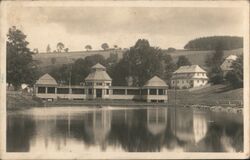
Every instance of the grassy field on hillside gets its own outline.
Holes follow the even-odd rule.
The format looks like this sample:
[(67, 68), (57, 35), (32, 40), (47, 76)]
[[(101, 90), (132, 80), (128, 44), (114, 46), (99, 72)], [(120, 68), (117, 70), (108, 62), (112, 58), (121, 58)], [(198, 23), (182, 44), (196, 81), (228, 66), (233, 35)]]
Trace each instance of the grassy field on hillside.
[(176, 93), (173, 89), (168, 91), (169, 101), (171, 104), (175, 103), (175, 97), (176, 99), (177, 104), (196, 104), (215, 105), (219, 104), (225, 105), (230, 104), (235, 105), (240, 105), (243, 101), (243, 88), (235, 89), (229, 88), (225, 85), (216, 85), (194, 91), (184, 90), (176, 90)]
[[(37, 61), (39, 66), (44, 67), (56, 65), (61, 65), (71, 63), (75, 61), (76, 59), (80, 58), (84, 58), (91, 55), (98, 54), (102, 55), (106, 58), (109, 57), (110, 53), (116, 53), (118, 54), (118, 58), (122, 58), (122, 56), (124, 52), (124, 50), (115, 50), (117, 51), (111, 50), (105, 50), (107, 51), (101, 50), (97, 50), (99, 51), (80, 51), (64, 53), (40, 53), (33, 56), (34, 60), (36, 60)], [(175, 62), (176, 62), (179, 56), (184, 55), (189, 59), (192, 64), (197, 64), (204, 67), (205, 63), (205, 58), (209, 55), (213, 53), (215, 51), (201, 51), (181, 50), (177, 50), (173, 52), (168, 52), (165, 50), (162, 51), (166, 54), (170, 54), (173, 58)], [(243, 50), (241, 49), (235, 49), (237, 50), (232, 50), (224, 51), (224, 57), (228, 56), (232, 54), (236, 54), (237, 55), (242, 54)], [(52, 63), (52, 62), (52, 58), (54, 58), (56, 62)]]

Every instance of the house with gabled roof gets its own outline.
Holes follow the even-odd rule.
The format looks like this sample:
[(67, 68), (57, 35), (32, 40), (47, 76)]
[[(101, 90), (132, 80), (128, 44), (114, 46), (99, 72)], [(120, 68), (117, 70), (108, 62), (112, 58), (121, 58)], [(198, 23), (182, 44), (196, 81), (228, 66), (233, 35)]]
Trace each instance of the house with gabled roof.
[(234, 61), (238, 58), (236, 55), (229, 55), (229, 56), (225, 58), (225, 59), (221, 65), (220, 67), (223, 72), (224, 77), (228, 72), (232, 70), (232, 65)]
[(208, 82), (207, 72), (198, 65), (191, 65), (189, 66), (182, 66), (177, 69), (173, 74), (173, 75), (171, 79), (171, 86), (172, 88), (185, 89), (189, 88), (200, 87), (206, 85)]

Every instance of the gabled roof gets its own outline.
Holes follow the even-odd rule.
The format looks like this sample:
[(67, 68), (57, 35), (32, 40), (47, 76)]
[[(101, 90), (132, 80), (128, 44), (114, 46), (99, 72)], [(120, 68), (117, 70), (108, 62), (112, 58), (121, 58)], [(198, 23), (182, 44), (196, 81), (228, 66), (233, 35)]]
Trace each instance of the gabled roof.
[(225, 59), (228, 60), (236, 60), (238, 57), (235, 55), (230, 55)]
[(37, 80), (36, 84), (46, 84), (53, 85), (57, 85), (57, 83), (55, 79), (47, 73), (45, 74)]
[(167, 87), (167, 84), (164, 82), (166, 81), (164, 81), (160, 78), (157, 76), (155, 76), (148, 81), (146, 83), (144, 86), (145, 87)]
[(97, 80), (98, 81), (99, 80), (104, 81), (102, 80), (106, 81), (104, 80), (111, 81), (112, 80), (108, 74), (107, 75), (106, 71), (94, 71), (90, 73), (90, 74), (84, 79), (89, 81), (90, 79), (92, 81)]
[(206, 71), (202, 69), (199, 65), (193, 65), (189, 66), (182, 66), (177, 69), (174, 73), (199, 73), (197, 72), (201, 73), (201, 72), (205, 73)]
[(99, 63), (95, 64), (97, 65), (92, 66), (92, 69), (106, 69), (104, 66)]

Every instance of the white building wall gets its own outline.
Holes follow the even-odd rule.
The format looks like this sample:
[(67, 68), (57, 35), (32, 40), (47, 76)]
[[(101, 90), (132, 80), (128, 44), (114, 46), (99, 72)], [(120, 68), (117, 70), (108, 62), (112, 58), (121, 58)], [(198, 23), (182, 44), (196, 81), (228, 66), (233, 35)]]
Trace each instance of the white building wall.
[(43, 99), (59, 99), (57, 98), (66, 99), (86, 99), (86, 94), (50, 94), (46, 93), (48, 94), (42, 93), (44, 94), (37, 93), (36, 96)]
[[(171, 87), (173, 88), (175, 87), (179, 89), (190, 88), (194, 87), (198, 87), (206, 85), (208, 81), (208, 77), (207, 77), (206, 73), (202, 72), (203, 73), (189, 73), (191, 74), (186, 73), (185, 74), (179, 73), (174, 75), (175, 79), (171, 80)], [(190, 77), (190, 75), (193, 77), (191, 78), (178, 78), (178, 76), (181, 77), (185, 76)]]
[(195, 79), (194, 82), (194, 87), (200, 87), (206, 85), (208, 81), (207, 80), (199, 79)]
[(183, 88), (190, 88), (191, 87), (190, 84), (190, 80), (188, 79), (179, 79), (175, 80), (172, 80), (171, 85), (173, 88), (176, 87), (180, 89)]

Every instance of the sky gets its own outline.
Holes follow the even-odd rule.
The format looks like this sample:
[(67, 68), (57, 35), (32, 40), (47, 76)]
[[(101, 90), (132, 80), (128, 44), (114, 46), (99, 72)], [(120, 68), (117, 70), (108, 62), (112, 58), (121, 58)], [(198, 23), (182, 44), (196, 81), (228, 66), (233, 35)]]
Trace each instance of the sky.
[(9, 9), (7, 15), (7, 26), (15, 26), (23, 31), (27, 36), (27, 40), (31, 49), (38, 48), (40, 52), (45, 52), (48, 43), (53, 51), (58, 42), (62, 42), (71, 51), (75, 51), (84, 50), (85, 45), (91, 45), (93, 49), (101, 49), (101, 44), (105, 42), (111, 47), (117, 45), (122, 48), (128, 48), (134, 45), (137, 40), (143, 38), (149, 40), (150, 45), (165, 49), (172, 47), (179, 49), (183, 49), (184, 45), (190, 40), (200, 37), (219, 35), (243, 36), (244, 32), (243, 25), (243, 10), (240, 8), (199, 8), (170, 8), (164, 7), (162, 8), (152, 7), (68, 7), (20, 7), (13, 9)]

